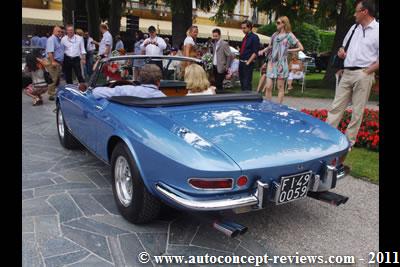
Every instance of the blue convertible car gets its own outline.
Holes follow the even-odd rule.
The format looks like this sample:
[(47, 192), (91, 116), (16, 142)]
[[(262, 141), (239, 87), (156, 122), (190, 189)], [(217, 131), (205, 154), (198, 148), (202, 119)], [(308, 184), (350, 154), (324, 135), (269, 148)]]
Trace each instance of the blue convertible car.
[[(59, 88), (56, 101), (57, 107), (57, 125), (60, 142), (67, 149), (82, 144), (97, 157), (111, 166), (113, 193), (119, 210), (126, 219), (133, 223), (146, 223), (158, 215), (162, 203), (181, 209), (192, 211), (231, 211), (238, 213), (261, 209), (270, 204), (278, 205), (308, 197), (338, 205), (346, 202), (348, 198), (328, 191), (336, 186), (337, 181), (346, 176), (348, 169), (342, 164), (349, 148), (349, 141), (340, 131), (317, 119), (289, 107), (263, 100), (261, 96), (252, 93), (185, 96), (187, 92), (182, 76), (182, 61), (191, 61), (185, 64), (202, 64), (197, 59), (178, 57), (122, 56), (100, 60), (86, 90), (81, 92), (77, 85), (68, 84)], [(156, 63), (164, 70), (160, 88), (167, 96), (162, 98), (140, 98), (129, 96), (115, 96), (109, 99), (95, 99), (91, 90), (97, 86), (114, 86), (124, 84), (136, 84), (137, 69), (147, 63)]]

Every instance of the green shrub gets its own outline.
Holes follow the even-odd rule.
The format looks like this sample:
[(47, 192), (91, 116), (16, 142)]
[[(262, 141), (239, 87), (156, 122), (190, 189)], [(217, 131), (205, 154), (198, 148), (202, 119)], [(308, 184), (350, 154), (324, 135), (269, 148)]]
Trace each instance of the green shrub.
[(335, 32), (327, 31), (319, 31), (319, 34), (321, 41), (318, 51), (320, 52), (324, 52), (331, 51), (335, 36)]
[(265, 25), (264, 25), (258, 28), (257, 33), (269, 36), (269, 37), (273, 35), (272, 34), (276, 32), (276, 24), (274, 23), (270, 23)]
[(294, 32), (297, 38), (301, 42), (304, 47), (304, 51), (307, 52), (311, 52), (318, 51), (321, 41), (319, 33), (319, 28), (316, 26), (306, 23), (302, 23), (301, 25), (297, 26), (294, 30)]

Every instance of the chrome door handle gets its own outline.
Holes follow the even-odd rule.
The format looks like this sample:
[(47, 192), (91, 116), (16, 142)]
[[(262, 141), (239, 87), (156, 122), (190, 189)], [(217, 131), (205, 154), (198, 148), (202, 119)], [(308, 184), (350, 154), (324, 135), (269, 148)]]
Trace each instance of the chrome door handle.
[(95, 106), (96, 110), (103, 110), (103, 107), (98, 105)]

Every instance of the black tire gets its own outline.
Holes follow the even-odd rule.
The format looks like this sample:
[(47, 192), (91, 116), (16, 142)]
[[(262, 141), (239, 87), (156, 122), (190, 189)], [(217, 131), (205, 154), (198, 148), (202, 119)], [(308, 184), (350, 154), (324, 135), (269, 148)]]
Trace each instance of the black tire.
[[(58, 133), (59, 140), (62, 146), (67, 149), (75, 149), (80, 147), (80, 143), (79, 142), (70, 132), (68, 128), (65, 123), (62, 112), (59, 106), (60, 105), (57, 105), (56, 112), (57, 133)], [(63, 121), (59, 125), (60, 120)], [(61, 127), (62, 125), (62, 129), (61, 131)]]
[[(143, 182), (143, 180), (128, 147), (124, 143), (120, 142), (115, 147), (112, 153), (111, 162), (111, 171), (113, 195), (118, 209), (122, 216), (131, 223), (138, 224), (148, 223), (159, 216), (161, 206), (161, 202), (149, 193)], [(130, 173), (131, 181), (130, 186), (126, 186), (126, 188), (130, 188), (131, 192), (131, 200), (124, 203), (124, 198), (117, 190), (121, 192), (121, 188), (118, 184), (117, 179), (116, 168), (122, 168), (119, 166), (115, 166), (118, 164), (125, 159), (129, 168), (127, 171)]]

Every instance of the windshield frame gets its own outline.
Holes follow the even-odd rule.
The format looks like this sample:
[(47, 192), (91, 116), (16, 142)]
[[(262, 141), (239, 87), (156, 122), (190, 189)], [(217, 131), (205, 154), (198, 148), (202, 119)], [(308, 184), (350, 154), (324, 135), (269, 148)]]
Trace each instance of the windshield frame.
[(149, 60), (156, 59), (168, 60), (168, 59), (180, 61), (186, 61), (195, 63), (200, 64), (202, 64), (202, 60), (200, 59), (188, 57), (180, 56), (173, 56), (165, 55), (167, 56), (139, 55), (125, 55), (121, 56), (115, 56), (108, 58), (104, 58), (100, 60), (95, 69), (94, 72), (90, 78), (89, 83), (89, 88), (87, 89), (91, 90), (95, 88), (97, 84), (98, 77), (101, 69), (103, 68), (104, 64), (114, 61), (136, 59), (140, 59), (144, 60), (147, 59)]

